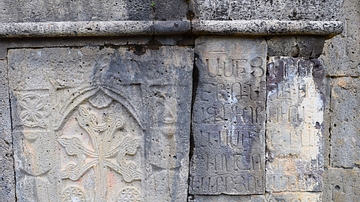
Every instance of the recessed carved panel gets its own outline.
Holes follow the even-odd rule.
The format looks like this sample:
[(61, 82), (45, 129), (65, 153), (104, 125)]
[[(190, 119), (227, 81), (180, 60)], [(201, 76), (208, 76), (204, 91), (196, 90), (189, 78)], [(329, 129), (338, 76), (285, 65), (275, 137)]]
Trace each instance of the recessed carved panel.
[(199, 72), (199, 81), (196, 91), (195, 102), (193, 108), (193, 118), (192, 129), (194, 141), (193, 155), (191, 161), (190, 186), (190, 193), (202, 195), (217, 195), (221, 194), (238, 195), (259, 194), (264, 193), (265, 145), (265, 80), (266, 70), (265, 66), (266, 54), (265, 42), (260, 39), (218, 38), (205, 37), (197, 39), (196, 54), (197, 52), (196, 65)]
[(9, 61), (11, 80), (11, 104), (14, 123), (13, 133), (18, 199), (22, 201), (38, 201), (42, 202), (55, 201), (127, 201), (131, 202), (152, 201), (186, 200), (188, 161), (190, 120), (191, 82), (181, 83), (179, 78), (191, 81), (192, 69), (192, 50), (187, 48), (163, 47), (156, 50), (149, 50), (138, 56), (126, 48), (92, 48), (71, 48), (25, 49), (9, 51)]

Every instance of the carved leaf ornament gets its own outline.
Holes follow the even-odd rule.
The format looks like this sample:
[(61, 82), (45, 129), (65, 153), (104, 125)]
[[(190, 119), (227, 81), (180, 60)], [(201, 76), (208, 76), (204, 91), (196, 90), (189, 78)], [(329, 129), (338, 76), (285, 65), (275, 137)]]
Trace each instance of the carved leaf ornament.
[[(141, 180), (141, 172), (137, 170), (137, 167), (134, 163), (125, 161), (124, 157), (127, 155), (135, 155), (139, 146), (139, 141), (128, 134), (119, 139), (111, 139), (117, 131), (125, 130), (125, 123), (118, 115), (111, 113), (105, 113), (101, 115), (97, 114), (92, 114), (88, 108), (84, 105), (80, 105), (77, 110), (77, 116), (75, 119), (79, 125), (88, 135), (91, 141), (91, 148), (76, 137), (71, 138), (59, 137), (58, 141), (65, 149), (68, 156), (76, 156), (76, 164), (72, 163), (68, 165), (64, 171), (62, 171), (61, 176), (64, 179), (70, 179), (74, 181), (79, 180), (89, 169), (97, 166), (101, 169), (104, 169), (99, 165), (104, 165), (120, 174), (126, 182), (131, 182), (135, 180)], [(96, 108), (100, 109), (108, 107), (113, 102), (113, 99), (101, 91), (88, 99), (89, 103)], [(104, 144), (108, 140), (114, 141), (110, 147)]]

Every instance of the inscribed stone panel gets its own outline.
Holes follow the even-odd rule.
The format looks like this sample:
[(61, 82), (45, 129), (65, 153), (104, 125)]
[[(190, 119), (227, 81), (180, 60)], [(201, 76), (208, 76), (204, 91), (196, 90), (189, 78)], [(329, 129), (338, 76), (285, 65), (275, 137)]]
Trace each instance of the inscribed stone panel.
[(330, 165), (334, 167), (349, 168), (358, 167), (360, 164), (360, 150), (358, 149), (360, 145), (359, 126), (359, 107), (360, 101), (359, 96), (360, 86), (360, 82), (359, 78), (345, 77), (332, 79), (331, 99), (330, 106), (332, 111), (331, 118), (331, 154)]
[(5, 202), (9, 201), (15, 201), (15, 186), (13, 160), (12, 143), (13, 143), (11, 135), (11, 123), (10, 110), (9, 99), (8, 86), (7, 69), (7, 65), (6, 60), (0, 60), (0, 196), (1, 200)]
[(259, 195), (237, 196), (224, 195), (214, 196), (210, 196), (200, 195), (194, 196), (190, 198), (189, 202), (220, 202), (218, 201), (225, 202), (322, 202), (322, 198), (323, 194), (321, 192), (317, 193), (303, 192), (284, 192), (282, 193), (267, 193), (264, 195)]
[(196, 40), (196, 65), (199, 75), (193, 112), (192, 134), (194, 139), (193, 155), (191, 160), (190, 189), (191, 194), (211, 195), (226, 194), (236, 195), (259, 194), (264, 193), (264, 183), (265, 141), (264, 137), (265, 127), (265, 109), (266, 45), (265, 41), (261, 39), (233, 38), (223, 38), (201, 37)]
[(186, 201), (190, 120), (192, 60), (192, 50), (188, 48), (164, 47), (154, 50), (144, 48), (141, 54), (129, 48), (108, 48), (89, 47), (85, 48), (56, 48), (9, 50), (9, 65), (11, 80), (11, 104), (13, 113), (14, 127), (13, 133), (16, 164), (17, 196), (20, 201), (123, 201), (128, 199), (132, 201)]
[(322, 191), (323, 156), (323, 121), (324, 101), (323, 97), (324, 87), (323, 81), (324, 77), (324, 69), (316, 59), (308, 60), (308, 59), (285, 57), (271, 57), (268, 64), (267, 90), (267, 118), (266, 135), (267, 155), (266, 190), (273, 192), (300, 191)]

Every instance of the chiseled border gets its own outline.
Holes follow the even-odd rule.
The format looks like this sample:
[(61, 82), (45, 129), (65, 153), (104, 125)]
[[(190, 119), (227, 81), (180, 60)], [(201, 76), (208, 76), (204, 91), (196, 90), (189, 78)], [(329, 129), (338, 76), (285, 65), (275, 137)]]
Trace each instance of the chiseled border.
[(333, 36), (341, 33), (343, 28), (342, 22), (338, 21), (287, 21), (265, 20), (240, 20), (238, 21), (196, 21), (192, 22), (188, 21), (97, 21), (57, 22), (35, 22), (13, 23), (0, 23), (0, 38), (40, 37), (75, 37), (98, 36), (124, 36), (147, 35), (179, 35), (183, 34), (206, 35), (234, 35), (255, 36), (278, 35), (316, 35)]

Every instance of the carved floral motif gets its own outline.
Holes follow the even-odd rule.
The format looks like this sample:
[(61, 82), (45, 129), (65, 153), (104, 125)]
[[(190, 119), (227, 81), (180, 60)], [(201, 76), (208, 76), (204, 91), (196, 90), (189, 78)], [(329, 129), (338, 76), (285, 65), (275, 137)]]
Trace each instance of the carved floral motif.
[(117, 201), (118, 202), (138, 202), (142, 201), (140, 199), (140, 195), (138, 191), (136, 189), (132, 188), (125, 188), (127, 189), (123, 189), (120, 193), (120, 195)]
[(23, 125), (27, 126), (28, 127), (40, 127), (45, 128), (46, 126), (44, 122), (45, 118), (45, 103), (41, 96), (33, 94), (29, 94), (22, 96), (21, 99), (20, 98), (19, 103), (21, 110), (19, 117)]
[[(78, 110), (79, 117), (76, 119), (81, 128), (85, 130), (90, 137), (92, 145), (91, 149), (76, 137), (70, 138), (59, 138), (58, 140), (61, 145), (65, 148), (66, 152), (69, 156), (77, 156), (77, 164), (71, 164), (67, 166), (65, 171), (62, 172), (62, 178), (68, 178), (74, 181), (78, 179), (91, 168), (97, 166), (102, 169), (108, 167), (120, 174), (121, 174), (126, 182), (130, 182), (141, 179), (141, 172), (137, 171), (137, 166), (132, 163), (128, 163), (122, 158), (126, 155), (135, 155), (139, 146), (138, 140), (130, 136), (125, 136), (122, 141), (115, 139), (116, 142), (109, 148), (103, 143), (109, 141), (116, 131), (124, 129), (124, 123), (122, 119), (111, 114), (107, 114), (100, 119), (92, 113), (84, 106), (80, 106)], [(101, 119), (104, 122), (99, 122)]]
[(73, 201), (80, 202), (85, 202), (86, 200), (85, 196), (82, 190), (76, 187), (70, 187), (66, 189), (65, 189), (62, 195), (62, 199), (60, 200), (63, 202), (75, 202)]

